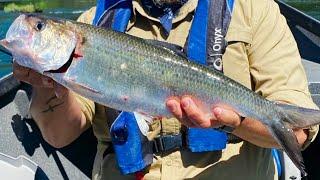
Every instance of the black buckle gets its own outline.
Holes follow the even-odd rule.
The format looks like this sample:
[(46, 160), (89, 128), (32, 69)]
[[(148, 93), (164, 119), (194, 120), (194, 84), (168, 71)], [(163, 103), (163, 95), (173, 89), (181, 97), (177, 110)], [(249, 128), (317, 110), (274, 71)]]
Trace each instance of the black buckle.
[(164, 135), (156, 137), (153, 141), (153, 147), (154, 153), (158, 153), (161, 152), (161, 153), (176, 149), (182, 148), (184, 143), (183, 142), (183, 136), (182, 134), (178, 134), (176, 135)]
[(229, 133), (227, 133), (228, 142), (226, 143), (231, 144), (235, 144), (239, 143), (243, 141), (241, 138)]

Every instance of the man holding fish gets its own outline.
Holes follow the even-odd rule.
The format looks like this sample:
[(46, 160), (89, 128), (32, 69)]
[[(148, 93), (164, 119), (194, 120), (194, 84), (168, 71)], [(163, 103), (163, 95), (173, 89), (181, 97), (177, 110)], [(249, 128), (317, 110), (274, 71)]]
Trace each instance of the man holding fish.
[[(131, 1), (120, 1), (108, 7), (100, 5), (106, 1), (98, 1), (98, 6), (87, 11), (79, 18), (80, 22), (109, 28), (142, 38), (169, 42), (184, 48), (183, 56), (178, 46), (150, 41), (144, 41), (121, 35), (119, 42), (124, 52), (117, 51), (111, 58), (119, 59), (120, 63), (116, 71), (107, 70), (105, 76), (91, 76), (79, 83), (78, 75), (86, 71), (78, 71), (76, 76), (71, 68), (85, 68), (96, 63), (99, 67), (98, 61), (93, 61), (99, 52), (91, 51), (89, 56), (87, 49), (101, 43), (101, 55), (104, 48), (110, 53), (109, 49), (118, 48), (117, 44), (105, 47), (105, 32), (84, 26), (57, 20), (48, 21), (43, 18), (31, 15), (22, 15), (14, 22), (22, 24), (9, 28), (6, 41), (2, 41), (2, 45), (13, 51), (28, 44), (30, 49), (36, 49), (38, 45), (32, 45), (49, 38), (63, 40), (63, 36), (70, 37), (58, 46), (53, 47), (40, 43), (39, 47), (47, 47), (38, 55), (33, 55), (27, 50), (15, 56), (14, 71), (15, 78), (33, 85), (33, 95), (30, 109), (32, 116), (38, 125), (45, 140), (54, 147), (61, 148), (72, 142), (91, 125), (98, 140), (98, 148), (93, 171), (93, 179), (130, 179), (135, 178), (156, 179), (277, 179), (277, 171), (269, 148), (283, 148), (305, 176), (300, 148), (305, 149), (315, 137), (318, 129), (315, 125), (320, 123), (319, 112), (313, 109), (317, 109), (310, 96), (305, 75), (295, 41), (276, 3), (267, 0), (255, 1), (218, 1), (135, 0)], [(114, 143), (114, 135), (109, 133), (110, 128), (114, 128), (114, 119), (118, 116), (117, 112), (103, 105), (104, 100), (115, 94), (119, 95), (104, 104), (120, 110), (134, 110), (141, 115), (132, 115), (137, 121), (141, 132), (151, 142), (156, 142), (152, 163), (132, 172), (122, 167), (121, 171), (128, 175), (121, 174), (117, 167), (120, 158), (118, 144)], [(150, 48), (141, 53), (142, 59), (161, 57), (158, 65), (143, 63), (136, 68), (137, 72), (149, 74), (155, 73), (152, 79), (160, 78), (152, 87), (157, 86), (159, 81), (166, 88), (155, 91), (168, 95), (164, 100), (148, 104), (146, 108), (143, 104), (155, 96), (150, 91), (141, 91), (149, 87), (139, 85), (143, 81), (135, 82), (134, 76), (141, 77), (133, 73), (123, 84), (140, 87), (134, 90), (118, 89), (118, 85), (106, 92), (102, 92), (101, 87), (92, 87), (89, 81), (97, 83), (115, 75), (121, 82), (123, 76), (116, 76), (119, 70), (128, 72), (133, 64), (120, 60), (128, 57), (135, 59), (135, 54), (117, 56), (117, 54), (134, 52), (134, 47)], [(159, 140), (163, 143), (177, 141), (179, 145), (167, 149), (157, 145)], [(213, 2), (218, 3), (217, 7), (224, 10), (219, 17), (212, 15)], [(176, 60), (187, 58), (201, 64), (206, 64), (208, 68)], [(170, 84), (168, 80), (175, 79), (179, 77), (182, 84), (194, 83), (182, 90), (179, 81)], [(45, 33), (47, 29), (53, 29), (48, 36), (33, 40), (37, 33)], [(97, 37), (87, 35), (81, 31), (87, 28), (98, 33)], [(169, 67), (158, 72), (155, 66), (163, 67), (160, 62), (172, 63)], [(206, 87), (215, 87), (209, 92), (221, 98), (209, 99)], [(51, 58), (61, 57), (64, 63), (50, 64)], [(28, 43), (18, 41), (13, 38), (29, 35)], [(154, 116), (166, 114), (162, 105), (176, 118)], [(205, 83), (210, 77), (219, 83), (219, 87)], [(141, 109), (132, 107), (137, 104), (135, 95), (141, 99)], [(204, 24), (203, 18), (217, 22)], [(119, 18), (119, 12), (125, 14), (129, 12), (128, 16)], [(282, 104), (289, 104), (311, 109), (305, 109)], [(113, 145), (116, 153), (108, 153)], [(250, 94), (246, 87), (257, 92)], [(121, 28), (120, 20), (127, 20)], [(58, 28), (52, 27), (60, 23), (64, 25)], [(261, 100), (257, 94), (271, 101)], [(60, 54), (50, 55), (58, 49)], [(184, 66), (189, 72), (178, 69)], [(154, 111), (161, 114), (151, 114), (155, 103)], [(44, 61), (51, 66), (41, 66)], [(64, 49), (64, 45), (70, 45), (70, 49)], [(212, 72), (210, 68), (224, 73)], [(35, 64), (30, 63), (29, 59), (34, 59)], [(111, 33), (110, 38), (119, 35)], [(139, 56), (135, 64), (141, 62)], [(197, 147), (191, 146), (194, 141)], [(242, 86), (229, 79), (239, 82)], [(204, 33), (205, 39), (200, 39)], [(68, 90), (62, 84), (75, 92)], [(65, 73), (69, 76), (60, 76)], [(215, 128), (212, 132), (206, 131)], [(85, 66), (80, 64), (86, 62)]]

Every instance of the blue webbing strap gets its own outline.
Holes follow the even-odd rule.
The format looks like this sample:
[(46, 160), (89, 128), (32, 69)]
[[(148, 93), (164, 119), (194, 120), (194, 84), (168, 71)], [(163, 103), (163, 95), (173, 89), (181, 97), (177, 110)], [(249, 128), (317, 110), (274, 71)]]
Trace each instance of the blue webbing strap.
[(93, 22), (94, 25), (98, 25), (98, 22), (102, 16), (105, 12), (107, 10), (119, 1), (120, 0), (97, 0), (96, 11), (96, 12)]
[[(214, 69), (222, 72), (222, 55), (227, 47), (222, 43), (224, 43), (227, 30), (231, 20), (231, 16), (234, 0), (200, 0), (198, 3), (191, 28), (190, 30), (186, 48), (187, 54), (190, 59), (198, 63), (206, 65)], [(227, 133), (212, 129), (188, 128), (188, 133), (187, 131), (189, 149), (193, 152), (197, 152), (221, 150), (226, 147), (227, 139)], [(219, 66), (216, 66), (211, 62), (215, 61), (215, 58), (220, 58)], [(215, 45), (219, 47), (217, 52), (212, 52)], [(219, 54), (219, 56), (215, 55)]]
[(198, 3), (191, 28), (189, 31), (188, 44), (186, 48), (187, 55), (189, 59), (201, 64), (205, 65), (206, 63), (206, 45), (207, 33), (208, 13), (210, 1), (211, 0), (199, 0)]
[(231, 14), (232, 14), (234, 6), (234, 0), (226, 0), (227, 5), (228, 9), (228, 10), (230, 13)]
[(132, 14), (132, 2), (127, 0), (120, 3), (117, 7), (117, 9), (114, 15), (113, 23), (112, 28), (113, 29), (121, 32), (125, 32), (129, 21)]
[(122, 112), (117, 118), (111, 126), (110, 131), (115, 152), (116, 152), (117, 162), (120, 170), (122, 174), (128, 174), (137, 172), (143, 169), (148, 165), (152, 163), (153, 155), (152, 151), (153, 151), (151, 142), (141, 133), (133, 113), (126, 112)]
[(125, 32), (129, 21), (132, 14), (132, 1), (130, 0), (98, 0), (97, 4), (97, 8), (95, 17), (93, 21), (93, 24), (98, 26), (107, 28), (111, 28), (114, 30), (121, 32)]
[(228, 30), (231, 19), (232, 12), (230, 11), (230, 7), (234, 8), (233, 7), (233, 5), (228, 5), (228, 3), (234, 3), (233, 1), (227, 0), (211, 0), (210, 2), (210, 6), (208, 22), (211, 22), (208, 24), (207, 33), (207, 39), (206, 48), (207, 52), (206, 53), (207, 57), (206, 61), (208, 66), (212, 68), (221, 72), (223, 72), (223, 66), (222, 57), (227, 47), (227, 42), (225, 38), (226, 35)]
[(275, 160), (278, 173), (279, 178), (282, 174), (282, 170), (281, 161), (280, 155), (279, 152), (280, 154), (279, 150), (275, 149), (270, 150), (272, 151), (272, 153), (274, 160)]

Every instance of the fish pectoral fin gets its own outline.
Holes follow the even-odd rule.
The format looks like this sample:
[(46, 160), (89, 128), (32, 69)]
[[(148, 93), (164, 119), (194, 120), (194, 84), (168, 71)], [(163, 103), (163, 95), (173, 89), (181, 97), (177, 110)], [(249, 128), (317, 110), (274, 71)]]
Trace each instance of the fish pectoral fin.
[(300, 146), (299, 145), (296, 137), (292, 129), (287, 127), (280, 121), (273, 121), (277, 123), (272, 123), (268, 128), (271, 133), (275, 139), (281, 146), (288, 156), (299, 170), (300, 170), (302, 175), (305, 176), (307, 175), (304, 164)]
[(147, 136), (147, 135), (149, 131), (149, 124), (150, 120), (153, 121), (150, 118), (150, 117), (144, 115), (136, 112), (134, 112), (134, 115), (139, 128), (141, 133), (145, 136)]
[(294, 128), (307, 128), (316, 125), (320, 124), (320, 112), (319, 110), (311, 109), (304, 108), (296, 106), (285, 104), (277, 104), (277, 108), (284, 113), (284, 117), (282, 120), (286, 123), (287, 123), (289, 127)]
[(149, 124), (151, 124), (155, 118), (155, 117), (152, 116), (145, 113), (139, 112), (134, 112), (135, 117), (138, 118), (143, 119)]

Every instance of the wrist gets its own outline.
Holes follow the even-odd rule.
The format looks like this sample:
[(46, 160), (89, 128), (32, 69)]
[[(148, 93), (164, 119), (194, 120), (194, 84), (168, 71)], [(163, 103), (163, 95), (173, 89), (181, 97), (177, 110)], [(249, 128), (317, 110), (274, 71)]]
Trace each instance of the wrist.
[(239, 115), (240, 122), (239, 125), (235, 126), (231, 126), (223, 125), (218, 128), (217, 129), (224, 132), (229, 133), (233, 133), (236, 128), (240, 126), (242, 122), (245, 118), (245, 117)]

